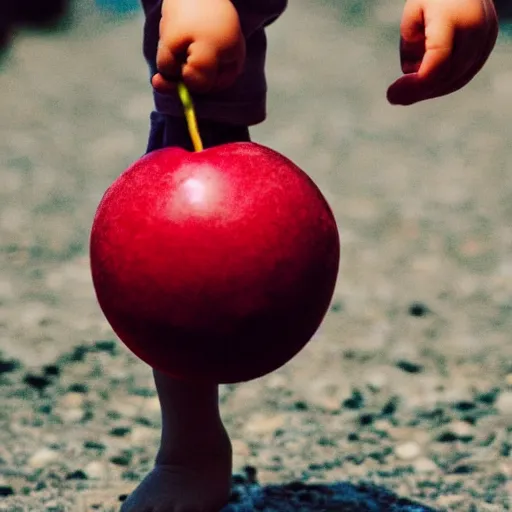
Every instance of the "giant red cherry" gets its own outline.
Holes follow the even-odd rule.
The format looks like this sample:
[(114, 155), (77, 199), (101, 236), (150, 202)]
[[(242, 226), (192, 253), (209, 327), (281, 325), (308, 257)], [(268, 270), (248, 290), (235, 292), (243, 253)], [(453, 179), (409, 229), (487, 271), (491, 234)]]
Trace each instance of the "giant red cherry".
[(272, 372), (293, 358), (311, 339), (324, 318), (333, 294), (339, 265), (339, 239), (336, 223), (329, 205), (313, 181), (291, 161), (277, 152), (255, 143), (232, 143), (193, 153), (177, 148), (157, 150), (135, 161), (107, 190), (98, 207), (92, 228), (90, 250), (92, 277), (99, 304), (114, 331), (132, 352), (154, 368), (177, 378), (230, 383), (250, 380)]

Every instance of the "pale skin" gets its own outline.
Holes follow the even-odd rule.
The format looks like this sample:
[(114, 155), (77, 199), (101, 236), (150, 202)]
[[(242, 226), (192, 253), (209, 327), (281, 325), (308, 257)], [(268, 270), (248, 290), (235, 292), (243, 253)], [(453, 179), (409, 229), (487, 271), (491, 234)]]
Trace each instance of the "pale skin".
[[(213, 383), (194, 384), (177, 380), (156, 371), (154, 375), (162, 410), (162, 437), (155, 468), (123, 504), (122, 512), (217, 512), (227, 501), (230, 489), (231, 467), (231, 444), (220, 417), (218, 405), (218, 386)], [(496, 42), (498, 31), (497, 15), (492, 0), (406, 0), (400, 30), (400, 61), (403, 74), (387, 88), (387, 99), (393, 105), (409, 105), (450, 94), (467, 85), (486, 62)], [(164, 0), (157, 57), (158, 73), (152, 79), (153, 86), (162, 93), (174, 91), (177, 79), (182, 79), (192, 92), (203, 93), (227, 87), (235, 81), (244, 66), (245, 45), (237, 13), (230, 0)]]

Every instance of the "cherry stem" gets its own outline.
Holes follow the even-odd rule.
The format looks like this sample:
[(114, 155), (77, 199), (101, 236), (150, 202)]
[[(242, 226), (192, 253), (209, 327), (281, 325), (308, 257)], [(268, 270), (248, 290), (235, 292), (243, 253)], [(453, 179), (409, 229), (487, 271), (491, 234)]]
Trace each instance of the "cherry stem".
[(189, 132), (193, 145), (195, 151), (198, 152), (203, 150), (203, 146), (198, 127), (192, 98), (187, 88), (183, 82), (178, 82), (177, 89), (179, 96), (184, 108), (185, 116)]

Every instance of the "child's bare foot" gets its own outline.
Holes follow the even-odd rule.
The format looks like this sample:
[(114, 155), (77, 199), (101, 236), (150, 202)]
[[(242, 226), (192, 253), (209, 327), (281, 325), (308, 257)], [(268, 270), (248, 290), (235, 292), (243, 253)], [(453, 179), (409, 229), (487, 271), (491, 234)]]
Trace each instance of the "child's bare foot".
[(219, 416), (218, 409), (217, 386), (189, 384), (177, 381), (157, 372), (154, 372), (162, 410), (163, 425), (161, 447), (157, 457), (155, 467), (123, 504), (120, 512), (218, 512), (227, 503), (231, 485), (231, 444)]
[(166, 463), (162, 461), (156, 464), (154, 469), (149, 473), (137, 488), (127, 499), (121, 508), (121, 512), (219, 512), (228, 500), (231, 481), (231, 451), (229, 441), (226, 436), (227, 445), (222, 453), (208, 452), (191, 456), (189, 460), (184, 459), (177, 464), (170, 460)]

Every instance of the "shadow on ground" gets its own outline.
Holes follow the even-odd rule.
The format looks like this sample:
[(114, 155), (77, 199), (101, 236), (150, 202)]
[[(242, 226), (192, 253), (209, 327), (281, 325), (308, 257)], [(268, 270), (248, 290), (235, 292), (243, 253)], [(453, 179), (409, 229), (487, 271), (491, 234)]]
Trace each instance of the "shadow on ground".
[(435, 512), (433, 509), (399, 496), (384, 488), (365, 483), (355, 484), (344, 482), (338, 482), (330, 484), (305, 484), (298, 481), (283, 485), (271, 485), (263, 486), (240, 479), (234, 486), (230, 503), (224, 508), (222, 512), (250, 512), (254, 510), (289, 512), (329, 511), (346, 512)]
[[(328, 484), (307, 484), (297, 481), (286, 484), (261, 486), (253, 478), (249, 478), (239, 475), (235, 475), (233, 488), (229, 504), (221, 512), (252, 512), (256, 510), (268, 512), (316, 512), (325, 511), (348, 512), (436, 512), (434, 509), (400, 496), (384, 488), (367, 483), (354, 484), (347, 482), (339, 482)], [(119, 500), (123, 502), (126, 496), (121, 495)]]

